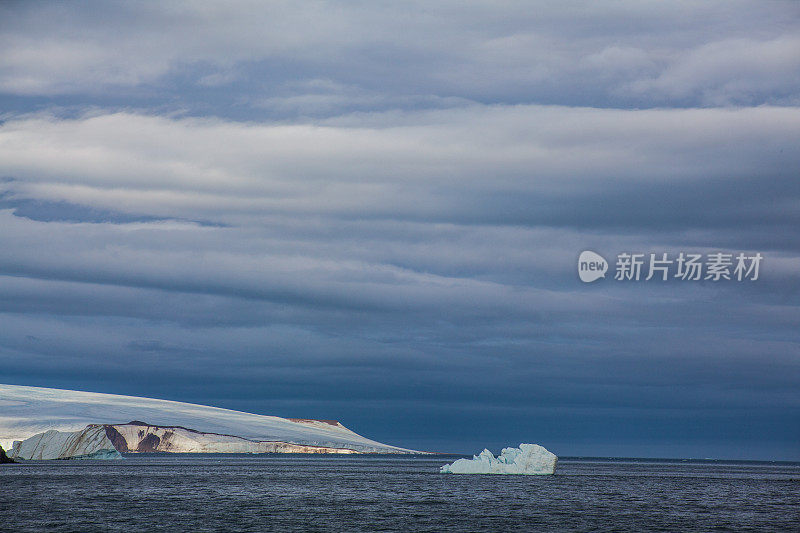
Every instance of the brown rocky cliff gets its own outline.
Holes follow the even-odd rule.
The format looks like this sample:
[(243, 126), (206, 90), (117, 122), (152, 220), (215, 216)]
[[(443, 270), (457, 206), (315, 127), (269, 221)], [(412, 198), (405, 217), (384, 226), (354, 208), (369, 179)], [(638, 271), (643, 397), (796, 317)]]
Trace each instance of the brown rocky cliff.
[(0, 464), (14, 463), (17, 462), (7, 456), (3, 448), (1, 446), (0, 448)]

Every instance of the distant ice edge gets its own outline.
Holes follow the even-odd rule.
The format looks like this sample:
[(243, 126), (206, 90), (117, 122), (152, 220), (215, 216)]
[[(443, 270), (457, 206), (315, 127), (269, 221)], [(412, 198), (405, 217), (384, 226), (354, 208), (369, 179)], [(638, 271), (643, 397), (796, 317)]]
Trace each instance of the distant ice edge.
[(426, 453), (377, 442), (356, 433), (336, 421), (278, 417), (160, 399), (37, 387), (0, 384), (0, 445), (20, 459), (64, 459), (76, 457), (115, 457), (119, 454), (161, 452), (188, 453), (334, 453), (338, 454), (371, 453), (409, 454)]
[(510, 447), (504, 448), (499, 456), (495, 457), (488, 449), (484, 449), (480, 454), (476, 455), (471, 459), (459, 459), (452, 463), (441, 467), (440, 473), (467, 474), (511, 474), (534, 475), (551, 475), (555, 473), (557, 461), (557, 456), (540, 445), (523, 443), (518, 448)]
[(36, 460), (63, 459), (122, 459), (121, 453), (165, 452), (170, 453), (245, 453), (251, 454), (272, 453), (328, 454), (381, 453), (381, 448), (354, 448), (307, 445), (276, 441), (254, 441), (235, 436), (201, 432), (177, 426), (152, 426), (139, 421), (127, 424), (112, 425), (92, 424), (79, 431), (67, 432), (52, 430), (37, 434), (21, 441), (14, 441), (11, 453), (11, 459)]

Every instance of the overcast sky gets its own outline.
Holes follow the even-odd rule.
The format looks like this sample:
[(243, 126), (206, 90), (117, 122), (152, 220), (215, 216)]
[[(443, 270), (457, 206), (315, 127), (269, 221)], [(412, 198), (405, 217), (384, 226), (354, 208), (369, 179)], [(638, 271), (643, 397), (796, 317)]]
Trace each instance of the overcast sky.
[[(159, 2), (1, 3), (0, 16), (0, 382), (174, 399), (281, 416), (335, 419), (370, 438), (417, 449), (464, 452), (534, 441), (562, 455), (800, 459), (800, 3), (758, 1), (636, 2)], [(618, 253), (718, 252), (764, 255), (758, 281), (614, 281), (614, 263)], [(612, 263), (607, 278), (585, 285), (576, 274), (581, 251), (596, 250)]]

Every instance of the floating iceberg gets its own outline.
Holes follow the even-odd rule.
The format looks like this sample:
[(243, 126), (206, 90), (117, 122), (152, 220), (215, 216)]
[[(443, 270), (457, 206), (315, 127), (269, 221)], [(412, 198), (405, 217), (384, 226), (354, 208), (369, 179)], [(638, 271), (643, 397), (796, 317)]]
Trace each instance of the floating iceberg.
[(468, 474), (514, 474), (543, 475), (554, 474), (558, 457), (540, 445), (522, 443), (519, 448), (509, 447), (503, 449), (500, 456), (496, 457), (487, 449), (471, 459), (459, 459), (451, 464), (442, 466), (440, 473)]

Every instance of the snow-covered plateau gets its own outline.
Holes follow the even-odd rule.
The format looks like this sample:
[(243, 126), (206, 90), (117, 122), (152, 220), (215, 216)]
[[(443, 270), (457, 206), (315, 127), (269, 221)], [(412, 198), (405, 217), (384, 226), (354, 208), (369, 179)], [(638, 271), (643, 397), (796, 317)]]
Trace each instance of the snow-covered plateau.
[(129, 396), (0, 384), (0, 446), (11, 451), (10, 456), (23, 459), (85, 458), (117, 458), (120, 452), (232, 453), (420, 453), (367, 439), (335, 421), (300, 419), (261, 415), (181, 402)]
[(496, 457), (487, 449), (470, 459), (459, 459), (452, 463), (441, 467), (440, 473), (469, 474), (514, 474), (541, 475), (554, 474), (557, 462), (557, 456), (540, 445), (522, 443), (519, 448), (509, 447), (503, 449), (500, 456)]

